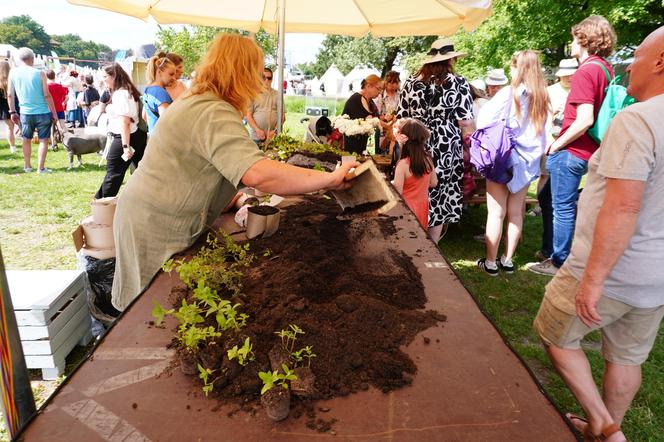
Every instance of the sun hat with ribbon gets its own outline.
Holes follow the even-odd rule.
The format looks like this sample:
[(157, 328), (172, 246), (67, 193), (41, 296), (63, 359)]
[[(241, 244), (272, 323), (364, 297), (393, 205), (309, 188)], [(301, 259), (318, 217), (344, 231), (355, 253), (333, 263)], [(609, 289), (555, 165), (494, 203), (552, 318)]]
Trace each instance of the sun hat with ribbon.
[(576, 58), (572, 58), (570, 59), (562, 59), (559, 64), (559, 70), (554, 74), (558, 77), (570, 76), (574, 74), (578, 68), (578, 62)]
[(424, 64), (434, 63), (466, 55), (462, 52), (456, 52), (452, 41), (445, 38), (441, 38), (432, 43), (430, 51), (427, 54), (427, 56), (423, 63)]

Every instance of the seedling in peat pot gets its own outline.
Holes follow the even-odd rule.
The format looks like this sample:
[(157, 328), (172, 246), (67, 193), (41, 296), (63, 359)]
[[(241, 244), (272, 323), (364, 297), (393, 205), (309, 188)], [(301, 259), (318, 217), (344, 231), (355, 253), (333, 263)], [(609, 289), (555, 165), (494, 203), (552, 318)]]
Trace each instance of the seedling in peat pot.
[(250, 338), (248, 336), (244, 342), (243, 347), (238, 348), (237, 344), (227, 351), (227, 355), (229, 360), (238, 359), (238, 363), (243, 366), (247, 365), (251, 361), (255, 360), (255, 356), (252, 350), (252, 346), (250, 342)]
[(290, 324), (289, 326), (290, 330), (284, 329), (274, 333), (281, 338), (283, 349), (288, 353), (293, 353), (295, 343), (297, 339), (297, 334), (305, 334), (305, 332), (295, 324)]
[(265, 394), (268, 391), (276, 385), (280, 386), (285, 389), (289, 388), (287, 381), (292, 381), (297, 379), (297, 377), (293, 372), (286, 364), (282, 364), (283, 375), (277, 370), (270, 372), (259, 372), (259, 377), (263, 382), (263, 386), (261, 391), (261, 395)]
[(292, 360), (295, 364), (302, 364), (305, 358), (308, 360), (307, 367), (310, 367), (311, 363), (311, 359), (316, 357), (312, 350), (312, 346), (306, 346), (297, 351), (292, 352), (290, 356)]

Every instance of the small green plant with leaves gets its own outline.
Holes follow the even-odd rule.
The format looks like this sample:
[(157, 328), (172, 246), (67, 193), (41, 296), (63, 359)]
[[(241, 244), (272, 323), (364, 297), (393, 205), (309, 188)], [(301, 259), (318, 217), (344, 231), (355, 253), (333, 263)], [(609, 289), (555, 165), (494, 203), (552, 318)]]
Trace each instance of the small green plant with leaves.
[(315, 358), (316, 354), (312, 350), (312, 346), (306, 346), (289, 354), (290, 358), (296, 366), (304, 367), (304, 360), (306, 359), (307, 362), (306, 367), (311, 367), (311, 359)]
[(155, 320), (155, 326), (160, 326), (163, 322), (166, 315), (172, 315), (175, 310), (173, 309), (166, 310), (162, 307), (158, 301), (154, 300), (153, 299), (154, 307), (151, 313)]
[(209, 378), (216, 371), (211, 369), (205, 368), (199, 364), (197, 365), (199, 372), (199, 378), (203, 381), (204, 385), (202, 389), (206, 397), (213, 391), (214, 387), (214, 380), (210, 381)]
[(297, 377), (291, 369), (286, 364), (282, 364), (282, 373), (278, 370), (265, 372), (259, 372), (259, 377), (263, 382), (263, 386), (261, 390), (261, 395), (265, 394), (268, 391), (275, 386), (279, 386), (285, 389), (289, 388), (288, 381), (292, 381), (297, 379)]
[(240, 348), (236, 345), (227, 351), (227, 356), (229, 360), (237, 359), (240, 365), (245, 366), (251, 361), (255, 360), (255, 356), (252, 350), (252, 345), (248, 336), (244, 342), (244, 343)]
[(296, 340), (298, 335), (306, 333), (302, 329), (295, 324), (289, 324), (288, 329), (283, 329), (274, 333), (281, 338), (282, 348), (289, 354), (293, 352)]

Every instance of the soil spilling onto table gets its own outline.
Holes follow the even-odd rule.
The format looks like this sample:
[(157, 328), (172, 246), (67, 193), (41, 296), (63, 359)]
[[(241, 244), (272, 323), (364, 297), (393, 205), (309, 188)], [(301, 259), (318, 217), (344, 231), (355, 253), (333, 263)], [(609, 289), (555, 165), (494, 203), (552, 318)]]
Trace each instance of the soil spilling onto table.
[[(385, 216), (342, 221), (337, 218), (341, 210), (334, 200), (308, 196), (303, 202), (283, 209), (280, 230), (272, 237), (250, 241), (251, 250), (258, 258), (244, 276), (244, 304), (240, 310), (250, 315), (246, 326), (234, 336), (222, 339), (201, 349), (199, 357), (204, 366), (226, 373), (216, 383), (211, 396), (219, 397), (226, 404), (230, 398), (238, 399), (238, 403), (257, 403), (262, 384), (256, 372), (270, 370), (268, 352), (282, 341), (275, 333), (295, 324), (306, 333), (298, 336), (294, 349), (311, 346), (316, 356), (311, 359), (310, 367), (315, 377), (314, 390), (305, 401), (343, 396), (374, 387), (385, 392), (410, 384), (417, 370), (415, 363), (401, 350), (421, 331), (446, 320), (443, 314), (424, 310), (426, 299), (420, 273), (407, 255), (397, 248), (385, 249), (385, 244), (394, 243), (395, 218)], [(241, 346), (245, 337), (251, 337), (256, 360), (243, 367), (225, 357), (226, 350), (234, 345)], [(177, 287), (171, 294), (172, 305), (179, 306), (183, 297), (192, 295)], [(298, 408), (297, 398), (291, 407)]]

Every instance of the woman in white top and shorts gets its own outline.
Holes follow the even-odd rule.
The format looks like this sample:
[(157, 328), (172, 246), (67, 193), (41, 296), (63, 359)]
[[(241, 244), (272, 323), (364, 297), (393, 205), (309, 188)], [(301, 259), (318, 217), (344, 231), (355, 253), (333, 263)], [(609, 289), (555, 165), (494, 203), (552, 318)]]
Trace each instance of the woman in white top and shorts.
[(144, 154), (148, 134), (138, 128), (139, 116), (139, 107), (140, 93), (132, 83), (128, 75), (117, 62), (102, 68), (102, 77), (111, 93), (111, 101), (106, 107), (106, 113), (108, 117), (108, 130), (113, 138), (112, 142), (108, 151), (106, 174), (100, 188), (94, 198), (112, 197), (117, 195), (124, 178), (127, 169), (132, 163), (137, 167)]

